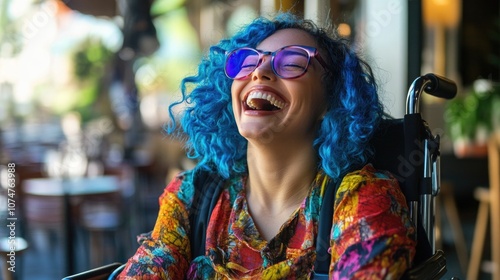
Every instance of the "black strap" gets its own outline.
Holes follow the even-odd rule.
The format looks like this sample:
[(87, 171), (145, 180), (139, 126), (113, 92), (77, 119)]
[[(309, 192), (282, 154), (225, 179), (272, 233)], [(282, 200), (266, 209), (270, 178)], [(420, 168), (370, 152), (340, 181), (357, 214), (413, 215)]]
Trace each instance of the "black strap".
[(195, 171), (193, 183), (194, 183), (194, 196), (191, 211), (189, 217), (191, 229), (190, 230), (190, 239), (192, 259), (205, 254), (205, 244), (207, 227), (212, 213), (212, 211), (216, 204), (220, 195), (224, 181), (218, 174), (200, 168)]
[(330, 235), (332, 226), (333, 208), (335, 199), (335, 195), (340, 184), (341, 180), (340, 179), (336, 181), (332, 181), (326, 189), (324, 194), (319, 216), (318, 232), (316, 240), (316, 259), (314, 267), (314, 275), (313, 279), (328, 279), (329, 269), (331, 260), (331, 256), (328, 250), (330, 247)]

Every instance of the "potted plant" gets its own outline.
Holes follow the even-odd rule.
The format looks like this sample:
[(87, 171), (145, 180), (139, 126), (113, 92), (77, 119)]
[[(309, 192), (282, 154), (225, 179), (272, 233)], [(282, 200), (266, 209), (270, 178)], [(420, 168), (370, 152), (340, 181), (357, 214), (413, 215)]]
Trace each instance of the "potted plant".
[(452, 139), (455, 153), (457, 157), (477, 156), (476, 157), (486, 156), (487, 152), (486, 145), (489, 135), (494, 131), (500, 129), (500, 84), (484, 79), (477, 79), (474, 83), (470, 90), (466, 92), (465, 96), (458, 97), (448, 102), (445, 107), (445, 112), (444, 119)]

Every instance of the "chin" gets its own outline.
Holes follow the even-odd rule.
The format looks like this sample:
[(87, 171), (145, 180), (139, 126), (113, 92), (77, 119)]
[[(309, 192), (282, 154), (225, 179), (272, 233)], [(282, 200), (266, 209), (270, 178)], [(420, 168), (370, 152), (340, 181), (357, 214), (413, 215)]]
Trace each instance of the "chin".
[(246, 139), (250, 142), (256, 143), (267, 144), (271, 142), (272, 142), (276, 135), (276, 130), (273, 130), (272, 127), (268, 127), (264, 128), (262, 127), (258, 128), (253, 126), (250, 130), (249, 126), (244, 128), (239, 128), (239, 133)]

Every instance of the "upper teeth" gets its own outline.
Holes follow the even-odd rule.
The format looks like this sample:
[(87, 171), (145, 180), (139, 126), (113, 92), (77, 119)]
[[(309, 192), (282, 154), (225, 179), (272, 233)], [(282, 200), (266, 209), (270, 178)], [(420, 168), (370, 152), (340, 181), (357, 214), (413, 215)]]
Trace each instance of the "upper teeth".
[(253, 109), (258, 109), (256, 105), (254, 104), (253, 100), (256, 99), (264, 99), (268, 101), (273, 105), (280, 109), (282, 109), (285, 105), (285, 103), (277, 99), (271, 95), (263, 92), (251, 92), (247, 98), (246, 104), (249, 106)]

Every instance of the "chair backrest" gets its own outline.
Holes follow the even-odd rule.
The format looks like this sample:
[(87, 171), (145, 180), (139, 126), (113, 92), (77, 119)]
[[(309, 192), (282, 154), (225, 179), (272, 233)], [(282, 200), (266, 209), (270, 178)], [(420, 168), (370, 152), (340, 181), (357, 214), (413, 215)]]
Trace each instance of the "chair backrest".
[(115, 190), (117, 191), (95, 195), (88, 195), (80, 198), (75, 211), (77, 216), (77, 223), (89, 230), (115, 230), (119, 228), (124, 220), (122, 195), (121, 190)]
[(397, 178), (404, 193), (406, 193), (404, 189), (406, 175), (401, 167), (403, 166), (406, 161), (404, 158), (405, 153), (404, 138), (404, 123), (402, 119), (384, 119), (379, 128), (373, 137), (371, 141), (372, 148), (374, 149), (374, 156), (370, 161), (377, 169), (386, 170), (392, 173)]
[[(376, 169), (385, 170), (391, 172), (399, 182), (402, 191), (405, 195), (409, 204), (410, 200), (409, 192), (414, 192), (413, 188), (416, 184), (408, 184), (406, 180), (416, 180), (408, 175), (420, 172), (418, 166), (419, 162), (412, 162), (412, 159), (408, 159), (406, 155), (406, 148), (407, 146), (405, 136), (405, 123), (403, 119), (384, 119), (371, 141), (371, 145), (374, 150), (374, 156), (370, 161)], [(420, 221), (420, 219), (417, 219), (417, 253), (414, 264), (418, 264), (428, 259), (433, 255), (432, 248)], [(419, 129), (414, 127), (410, 128), (406, 127), (406, 131), (413, 129)]]
[(24, 200), (23, 207), (25, 218), (28, 224), (36, 223), (38, 226), (43, 225), (47, 227), (61, 227), (64, 222), (65, 213), (64, 212), (63, 198), (60, 196), (48, 196), (44, 195), (24, 194)]

